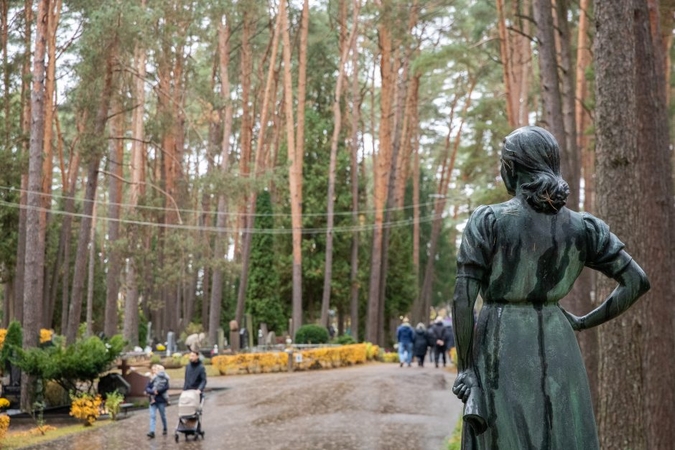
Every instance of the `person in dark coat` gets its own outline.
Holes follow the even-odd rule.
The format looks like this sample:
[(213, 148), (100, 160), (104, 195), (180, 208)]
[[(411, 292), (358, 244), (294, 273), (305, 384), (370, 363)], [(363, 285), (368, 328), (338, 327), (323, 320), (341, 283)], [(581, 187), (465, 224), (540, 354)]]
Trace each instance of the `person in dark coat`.
[(406, 316), (403, 320), (402, 324), (398, 327), (397, 332), (398, 349), (400, 364), (400, 368), (406, 363), (410, 368), (411, 364), (413, 352), (414, 329), (409, 325), (409, 320)]
[(434, 354), (435, 366), (439, 368), (439, 361), (442, 355), (443, 365), (445, 367), (447, 363), (447, 349), (448, 339), (446, 327), (444, 326), (442, 318), (438, 316), (435, 321), (429, 332), (434, 349)]
[(149, 398), (149, 404), (150, 420), (149, 431), (146, 435), (151, 439), (155, 437), (156, 417), (157, 411), (159, 411), (163, 427), (163, 435), (167, 435), (167, 427), (166, 410), (167, 398), (166, 394), (169, 388), (169, 380), (164, 370), (163, 366), (156, 364), (152, 366), (152, 372), (151, 377), (146, 386), (145, 391)]
[(199, 351), (192, 350), (189, 355), (189, 359), (190, 361), (186, 367), (185, 374), (185, 378), (183, 390), (198, 390), (202, 395), (207, 382), (206, 370), (200, 359)]
[(419, 367), (423, 367), (424, 363), (425, 357), (427, 353), (429, 345), (427, 330), (424, 324), (420, 322), (416, 327), (415, 332), (413, 347), (413, 356), (417, 359)]

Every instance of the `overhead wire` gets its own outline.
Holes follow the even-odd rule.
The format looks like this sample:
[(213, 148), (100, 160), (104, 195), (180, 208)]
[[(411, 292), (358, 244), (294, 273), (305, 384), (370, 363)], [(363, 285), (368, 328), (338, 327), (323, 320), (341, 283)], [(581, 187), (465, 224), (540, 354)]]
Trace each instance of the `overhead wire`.
[[(119, 207), (139, 210), (160, 211), (165, 210), (187, 215), (194, 214), (215, 216), (220, 213), (216, 211), (211, 211), (188, 209), (167, 208), (163, 206), (141, 205), (137, 204), (109, 202), (98, 200), (94, 200), (99, 206), (119, 206)], [(290, 213), (258, 213), (234, 212), (227, 215), (234, 217), (246, 217), (250, 216), (261, 217), (273, 217), (288, 218), (292, 216)], [(400, 207), (385, 208), (382, 212), (403, 212), (418, 207), (423, 208), (433, 206), (434, 202), (430, 202), (407, 205)], [(54, 198), (66, 200), (74, 200), (85, 203), (93, 201), (87, 199), (58, 194), (46, 194), (41, 192), (37, 194), (44, 198)], [(0, 190), (12, 191), (29, 194), (33, 191), (9, 186), (0, 186)], [(326, 217), (328, 213), (303, 213), (301, 217)], [(353, 215), (353, 211), (334, 212), (333, 216), (348, 216)], [(360, 210), (356, 212), (361, 215), (366, 215), (375, 214), (376, 210)]]
[[(292, 227), (284, 228), (237, 228), (200, 225), (182, 224), (163, 223), (121, 218), (114, 218), (96, 214), (96, 221), (118, 222), (123, 224), (154, 227), (158, 228), (213, 232), (217, 233), (224, 232), (228, 233), (241, 232), (253, 234), (268, 234), (273, 235), (286, 234), (290, 234), (294, 231)], [(34, 207), (17, 203), (0, 200), (0, 206), (15, 208), (26, 210), (35, 210), (52, 214), (82, 218), (91, 218), (94, 216), (81, 213), (58, 210), (41, 207)], [(436, 214), (422, 217), (417, 221), (411, 218), (394, 221), (383, 222), (382, 227), (386, 229), (396, 228), (408, 226), (415, 224), (429, 223), (436, 219)], [(334, 233), (349, 233), (374, 230), (377, 224), (371, 223), (367, 224), (342, 226), (336, 226), (330, 230)], [(300, 231), (304, 234), (325, 234), (329, 229), (327, 228), (306, 228), (302, 227)]]

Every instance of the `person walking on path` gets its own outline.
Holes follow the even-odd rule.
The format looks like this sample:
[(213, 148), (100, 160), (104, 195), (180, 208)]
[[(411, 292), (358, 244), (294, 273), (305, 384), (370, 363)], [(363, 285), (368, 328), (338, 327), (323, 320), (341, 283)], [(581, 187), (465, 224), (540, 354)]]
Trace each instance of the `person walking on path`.
[(149, 403), (150, 420), (149, 431), (146, 435), (151, 439), (155, 437), (156, 419), (157, 412), (159, 412), (163, 427), (163, 435), (167, 435), (167, 422), (165, 409), (167, 402), (167, 398), (166, 394), (169, 388), (169, 380), (164, 370), (163, 366), (156, 364), (152, 366), (151, 377), (144, 390), (149, 397)]
[(438, 316), (430, 330), (431, 341), (432, 341), (434, 348), (434, 353), (435, 367), (439, 368), (439, 360), (442, 355), (443, 367), (446, 367), (447, 361), (447, 348), (448, 341), (447, 330), (443, 323), (442, 317)]
[(400, 365), (401, 368), (405, 362), (410, 368), (412, 359), (413, 342), (415, 337), (413, 328), (410, 326), (408, 318), (406, 317), (398, 328), (397, 333), (398, 350)]
[(199, 351), (192, 350), (189, 355), (189, 359), (190, 361), (185, 370), (185, 378), (183, 390), (198, 390), (202, 397), (207, 381), (206, 370), (200, 359)]
[(416, 327), (415, 332), (413, 346), (413, 354), (417, 360), (419, 367), (423, 367), (426, 354), (428, 350), (429, 344), (428, 334), (426, 328), (424, 324), (420, 322)]

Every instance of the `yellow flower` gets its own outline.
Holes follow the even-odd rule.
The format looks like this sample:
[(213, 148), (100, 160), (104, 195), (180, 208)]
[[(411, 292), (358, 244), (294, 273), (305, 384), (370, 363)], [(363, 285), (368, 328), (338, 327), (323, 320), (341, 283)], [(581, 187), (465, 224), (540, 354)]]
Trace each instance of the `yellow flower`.
[(45, 329), (41, 329), (40, 332), (40, 343), (42, 344), (46, 342), (48, 342), (52, 340), (52, 334), (53, 334), (52, 330)]

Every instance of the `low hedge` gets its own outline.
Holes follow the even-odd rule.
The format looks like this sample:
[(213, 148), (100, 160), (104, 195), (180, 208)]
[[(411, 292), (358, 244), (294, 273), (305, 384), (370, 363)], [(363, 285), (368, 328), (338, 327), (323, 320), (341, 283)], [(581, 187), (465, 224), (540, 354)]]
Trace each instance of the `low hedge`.
[[(293, 370), (306, 370), (327, 369), (363, 363), (376, 358), (379, 352), (379, 347), (368, 344), (355, 344), (336, 347), (324, 347), (293, 352), (293, 359), (299, 352), (302, 356), (302, 362), (293, 361)], [(212, 363), (222, 375), (231, 375), (257, 373), (283, 372), (288, 370), (288, 352), (270, 352), (268, 353), (246, 353), (234, 355), (224, 355), (216, 356), (212, 359)]]

